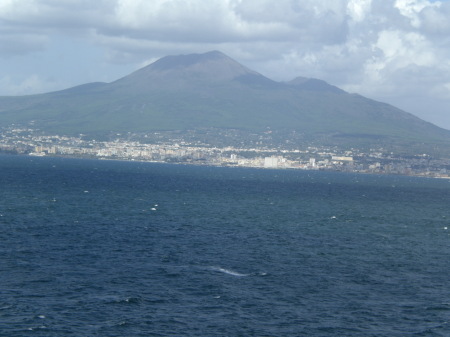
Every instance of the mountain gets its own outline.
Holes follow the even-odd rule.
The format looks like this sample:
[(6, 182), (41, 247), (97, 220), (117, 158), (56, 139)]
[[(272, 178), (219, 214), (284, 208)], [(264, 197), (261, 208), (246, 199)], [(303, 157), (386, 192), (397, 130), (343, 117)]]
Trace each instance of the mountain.
[(110, 83), (91, 83), (52, 93), (17, 97), (0, 97), (0, 125), (33, 123), (34, 127), (53, 134), (104, 134), (110, 132), (147, 132), (159, 130), (181, 130), (201, 128), (228, 128), (255, 131), (267, 130), (294, 131), (311, 137), (325, 137), (331, 143), (345, 140), (351, 142), (370, 142), (384, 140), (384, 143), (395, 142), (406, 144), (410, 142), (449, 145), (450, 131), (438, 127), (390, 105), (372, 100), (356, 94), (350, 94), (321, 80), (300, 77), (288, 82), (274, 81), (242, 65), (219, 51), (206, 53), (165, 57), (127, 76)]

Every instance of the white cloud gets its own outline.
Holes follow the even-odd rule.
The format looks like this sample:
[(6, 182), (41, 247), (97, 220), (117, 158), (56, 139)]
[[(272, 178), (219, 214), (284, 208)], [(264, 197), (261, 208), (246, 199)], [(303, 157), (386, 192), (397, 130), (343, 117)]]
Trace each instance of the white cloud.
[(442, 4), (439, 2), (434, 3), (427, 0), (396, 0), (394, 5), (400, 12), (403, 16), (409, 18), (411, 25), (416, 28), (420, 27), (422, 23), (420, 16), (420, 12), (425, 9), (438, 8)]
[(372, 0), (351, 0), (348, 2), (347, 9), (347, 13), (351, 18), (352, 20), (356, 22), (360, 22), (364, 20), (367, 14), (369, 13), (371, 8)]
[(436, 62), (435, 56), (432, 52), (432, 46), (423, 35), (417, 33), (397, 31), (380, 31), (379, 38), (373, 47), (382, 51), (382, 62), (391, 64), (395, 66), (395, 68), (402, 68), (413, 64), (419, 66), (433, 66)]

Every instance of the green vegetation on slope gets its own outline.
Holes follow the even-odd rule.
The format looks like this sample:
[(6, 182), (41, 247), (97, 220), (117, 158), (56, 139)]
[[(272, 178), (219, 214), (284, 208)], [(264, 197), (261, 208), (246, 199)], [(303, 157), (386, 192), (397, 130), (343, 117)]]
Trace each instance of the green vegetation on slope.
[(268, 128), (279, 130), (295, 130), (309, 136), (342, 142), (367, 143), (382, 140), (399, 144), (418, 143), (430, 143), (448, 146), (450, 138), (450, 131), (444, 130), (389, 105), (371, 100), (358, 95), (349, 94), (320, 80), (299, 78), (287, 83), (276, 82), (246, 68), (218, 51), (199, 55), (174, 56), (162, 59), (128, 76), (111, 83), (92, 83), (49, 94), (15, 97), (0, 97), (0, 123), (4, 126), (14, 123), (23, 124), (33, 121), (34, 126), (48, 133), (73, 135), (82, 133), (94, 135), (115, 132), (149, 132), (157, 130), (183, 130), (199, 128), (231, 128), (247, 130), (264, 130)]

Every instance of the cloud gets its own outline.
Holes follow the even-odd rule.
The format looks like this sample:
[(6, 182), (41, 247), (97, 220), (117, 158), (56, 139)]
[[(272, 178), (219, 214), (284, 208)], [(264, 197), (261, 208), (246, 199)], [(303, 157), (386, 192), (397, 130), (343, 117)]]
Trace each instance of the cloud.
[(135, 64), (136, 68), (144, 63), (165, 55), (221, 50), (248, 66), (274, 79), (287, 80), (300, 75), (320, 78), (351, 91), (395, 103), (396, 97), (421, 96), (429, 99), (450, 100), (449, 78), (450, 72), (450, 1), (412, 0), (277, 0), (144, 0), (1, 0), (0, 5), (0, 57), (41, 53), (47, 50), (56, 38), (77, 39), (103, 50), (104, 61), (116, 64)]
[(427, 34), (432, 38), (444, 38), (448, 41), (448, 37), (450, 34), (450, 2), (440, 3), (440, 6), (435, 6), (425, 7), (419, 14), (419, 19), (421, 23), (421, 27), (426, 34)]
[[(281, 0), (274, 2), (270, 0), (152, 0), (100, 0), (93, 2), (89, 0), (30, 0), (25, 4), (20, 0), (4, 0), (0, 5), (0, 30), (1, 34), (0, 56), (45, 50), (52, 35), (81, 36), (91, 43), (103, 46), (112, 61), (135, 62), (164, 55), (168, 52), (182, 53), (216, 49), (226, 49), (244, 57), (245, 61), (260, 63), (266, 61), (269, 69), (271, 63), (292, 64), (296, 70), (321, 75), (328, 73), (331, 78), (348, 70), (350, 65), (354, 74), (365, 75), (372, 69), (385, 69), (391, 67), (406, 67), (413, 63), (422, 66), (438, 57), (442, 59), (448, 56), (448, 41), (440, 44), (435, 43), (434, 36), (445, 34), (450, 28), (450, 4), (423, 0), (388, 0), (384, 1), (360, 0), (305, 0), (301, 1)], [(359, 75), (352, 75), (345, 79), (356, 79)]]
[[(46, 36), (56, 33), (86, 35), (94, 41), (105, 43), (111, 41), (111, 48), (117, 48), (119, 39), (123, 42), (125, 48), (135, 42), (178, 43), (181, 48), (185, 45), (189, 48), (190, 44), (224, 44), (228, 43), (289, 41), (293, 43), (316, 44), (331, 44), (344, 41), (347, 33), (346, 12), (346, 1), (340, 0), (333, 2), (281, 0), (277, 2), (262, 0), (211, 0), (207, 1), (197, 0), (186, 1), (178, 0), (161, 0), (145, 1), (141, 0), (81, 1), (29, 0), (26, 5), (19, 0), (6, 0), (0, 7), (0, 17), (2, 29), (15, 29), (24, 33), (35, 32), (36, 35)], [(30, 46), (30, 53), (36, 50)]]
[(58, 90), (66, 86), (67, 83), (58, 82), (53, 79), (49, 78), (45, 79), (41, 78), (36, 74), (32, 74), (26, 78), (20, 79), (13, 78), (10, 76), (5, 76), (0, 78), (0, 91), (8, 95), (26, 95), (30, 93), (44, 93)]
[(7, 34), (2, 33), (0, 29), (0, 55), (4, 57), (10, 57), (15, 55), (26, 54), (33, 52), (45, 50), (46, 45), (49, 43), (49, 39), (45, 36), (36, 34), (28, 33), (18, 33), (10, 32)]

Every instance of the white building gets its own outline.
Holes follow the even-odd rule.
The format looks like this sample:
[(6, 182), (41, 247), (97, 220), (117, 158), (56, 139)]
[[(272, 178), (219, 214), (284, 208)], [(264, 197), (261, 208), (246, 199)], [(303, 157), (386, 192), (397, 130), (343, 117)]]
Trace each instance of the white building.
[(277, 168), (278, 166), (278, 157), (272, 156), (270, 157), (265, 157), (264, 160), (264, 167), (267, 168)]

